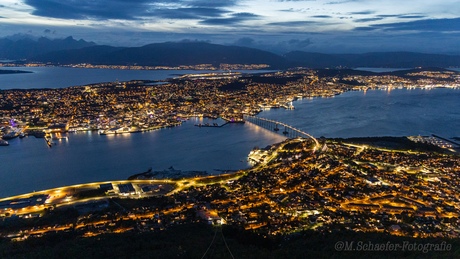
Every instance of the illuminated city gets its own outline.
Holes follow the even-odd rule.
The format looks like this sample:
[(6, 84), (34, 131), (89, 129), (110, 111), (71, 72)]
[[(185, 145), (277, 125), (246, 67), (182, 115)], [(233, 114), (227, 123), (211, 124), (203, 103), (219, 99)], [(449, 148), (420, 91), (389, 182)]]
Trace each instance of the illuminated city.
[(114, 1), (4, 0), (0, 8), (0, 258), (354, 258), (460, 258), (460, 53), (458, 48), (460, 22), (458, 1), (284, 0), (240, 0)]

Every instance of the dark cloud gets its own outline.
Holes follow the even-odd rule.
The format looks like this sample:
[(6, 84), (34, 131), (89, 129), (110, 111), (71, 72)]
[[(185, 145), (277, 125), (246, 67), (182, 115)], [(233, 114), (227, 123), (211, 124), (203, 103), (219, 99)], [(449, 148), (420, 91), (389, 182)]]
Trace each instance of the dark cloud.
[(377, 17), (386, 18), (396, 17), (400, 17), (402, 15), (377, 15)]
[(353, 2), (358, 2), (361, 0), (345, 0), (343, 1), (335, 1), (324, 3), (327, 5), (332, 5), (343, 4)]
[(371, 31), (376, 30), (376, 28), (370, 27), (357, 27), (353, 29), (356, 31)]
[(426, 16), (422, 15), (402, 15), (398, 16), (399, 18), (408, 19), (413, 19), (426, 18)]
[(309, 8), (302, 8), (298, 9), (291, 8), (287, 9), (283, 9), (278, 11), (285, 12), (304, 12), (311, 9)]
[(235, 13), (230, 16), (231, 17), (225, 18), (216, 18), (206, 19), (199, 22), (200, 24), (211, 25), (229, 25), (236, 24), (249, 20), (255, 20), (259, 18), (261, 16), (251, 13)]
[(347, 13), (350, 15), (368, 15), (373, 14), (376, 12), (374, 11), (369, 10), (365, 11), (353, 12)]
[[(237, 2), (237, 0), (211, 0), (213, 1), (205, 0), (199, 0), (195, 1), (193, 0), (191, 1), (183, 1), (184, 6), (185, 5), (188, 5), (194, 7), (205, 7), (214, 8), (223, 7), (234, 6)], [(168, 1), (163, 1), (166, 3), (168, 3)]]
[[(136, 20), (142, 19), (148, 17), (154, 17), (174, 19), (199, 19), (213, 17), (218, 17), (229, 12), (219, 8), (235, 5), (237, 0), (215, 0), (211, 1), (199, 0), (68, 0), (64, 1), (60, 0), (25, 0), (25, 3), (36, 9), (31, 13), (38, 16), (67, 19), (87, 19), (102, 20), (113, 19)], [(175, 4), (181, 7), (175, 8), (165, 8), (163, 4)]]
[(100, 0), (96, 1), (90, 0), (68, 0), (64, 1), (58, 0), (25, 0), (26, 4), (31, 6), (36, 9), (31, 13), (38, 16), (68, 19), (85, 19), (89, 18), (101, 20), (108, 19), (126, 19), (130, 20), (135, 19), (140, 14), (145, 14), (151, 1), (147, 0), (117, 0), (113, 1), (109, 0)]
[(211, 17), (219, 17), (228, 12), (221, 9), (213, 8), (203, 8), (197, 7), (195, 8), (189, 8), (167, 9), (158, 9), (151, 12), (149, 16), (152, 16), (169, 19), (199, 19)]
[(289, 22), (280, 22), (268, 23), (267, 25), (283, 26), (290, 27), (302, 26), (314, 24), (318, 24), (318, 22), (314, 21), (291, 21)]
[(371, 25), (375, 28), (380, 28), (384, 29), (388, 31), (405, 31), (403, 30), (412, 31), (434, 31), (438, 32), (455, 31), (460, 31), (460, 18), (454, 18), (452, 19), (427, 19), (409, 22), (393, 23)]
[(376, 17), (386, 18), (390, 18), (394, 17), (406, 19), (406, 18), (409, 19), (409, 18), (414, 19), (424, 18), (427, 16), (421, 15), (404, 14), (395, 14), (393, 15), (377, 15)]
[(358, 22), (369, 22), (382, 20), (384, 18), (376, 17), (374, 18), (370, 18), (356, 19), (353, 21)]
[(316, 15), (311, 17), (315, 18), (332, 18), (332, 16), (328, 15)]

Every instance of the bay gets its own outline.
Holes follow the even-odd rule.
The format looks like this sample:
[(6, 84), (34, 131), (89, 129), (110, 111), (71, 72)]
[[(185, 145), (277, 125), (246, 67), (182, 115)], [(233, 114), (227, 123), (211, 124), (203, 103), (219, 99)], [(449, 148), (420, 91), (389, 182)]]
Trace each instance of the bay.
[(194, 118), (175, 128), (168, 128), (149, 132), (117, 135), (100, 135), (94, 132), (67, 133), (68, 139), (59, 141), (52, 148), (48, 148), (44, 139), (38, 139), (31, 137), (21, 139), (17, 138), (9, 141), (10, 145), (6, 147), (0, 147), (0, 198), (29, 192), (70, 185), (111, 180), (126, 180), (129, 176), (146, 171), (151, 167), (155, 170), (165, 170), (172, 166), (176, 169), (186, 171), (206, 171), (210, 174), (219, 174), (224, 170), (237, 170), (251, 167), (246, 158), (253, 147), (263, 147), (282, 141), (285, 137), (248, 123), (242, 124), (228, 124), (221, 128), (205, 127), (197, 127), (193, 124), (215, 123), (224, 124), (223, 119), (213, 120)]
[[(256, 146), (261, 147), (282, 141), (284, 137), (273, 132), (256, 126), (250, 123), (240, 124), (229, 124), (221, 128), (195, 128), (194, 123), (215, 123), (223, 124), (222, 120), (213, 121), (195, 118), (188, 121), (178, 127), (128, 135), (102, 136), (94, 132), (68, 133), (68, 140), (59, 141), (53, 148), (48, 148), (44, 140), (32, 137), (10, 140), (10, 146), (0, 148), (0, 198), (15, 195), (62, 186), (101, 181), (127, 179), (130, 175), (146, 171), (150, 166), (155, 170), (164, 170), (173, 165), (175, 169), (186, 170), (207, 171), (211, 174), (220, 174), (214, 169), (225, 170), (237, 170), (249, 167), (246, 158), (251, 149)], [(438, 88), (434, 89), (407, 89), (352, 91), (330, 98), (317, 98), (294, 101), (295, 110), (274, 109), (262, 112), (258, 116), (285, 123), (318, 137), (414, 136), (435, 134), (448, 138), (460, 135), (460, 101), (460, 89)], [(153, 71), (124, 70), (118, 71), (126, 77), (117, 80), (146, 79), (150, 80), (166, 78), (183, 73), (197, 73), (197, 71), (181, 71), (173, 70)], [(42, 71), (55, 79), (48, 82), (54, 88), (65, 87), (58, 81), (72, 74), (63, 68), (34, 68)], [(90, 80), (112, 81), (111, 77), (118, 75), (116, 70), (103, 71), (105, 75)], [(33, 85), (36, 79), (32, 77), (24, 77), (15, 82), (22, 82), (22, 86)], [(137, 78), (133, 71), (144, 73), (151, 77)], [(89, 78), (92, 73), (97, 74), (99, 70), (83, 71)], [(75, 83), (79, 76), (75, 76), (69, 83)]]
[[(187, 74), (212, 73), (226, 71), (202, 70), (135, 70), (113, 69), (74, 68), (64, 67), (1, 67), (2, 70), (16, 70), (29, 71), (34, 73), (18, 74), (6, 74), (0, 75), (0, 90), (11, 89), (31, 89), (54, 88), (61, 88), (106, 82), (138, 80), (159, 80), (176, 77)], [(250, 73), (259, 73), (268, 72), (272, 70), (232, 70), (233, 72)]]
[(460, 136), (460, 88), (419, 89), (399, 89), (385, 90), (351, 91), (329, 98), (321, 98), (305, 99), (294, 102), (295, 110), (274, 109), (260, 114), (258, 116), (269, 119), (282, 122), (306, 132), (316, 137), (342, 137), (395, 136), (413, 136), (434, 134), (449, 138)]

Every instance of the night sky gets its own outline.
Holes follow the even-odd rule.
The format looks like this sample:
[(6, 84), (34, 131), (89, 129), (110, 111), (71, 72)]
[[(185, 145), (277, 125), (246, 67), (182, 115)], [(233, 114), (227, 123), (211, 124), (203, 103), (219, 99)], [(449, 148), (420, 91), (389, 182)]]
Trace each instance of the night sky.
[(0, 5), (0, 37), (28, 34), (35, 37), (62, 38), (69, 36), (79, 39), (115, 46), (139, 46), (156, 42), (190, 40), (207, 41), (212, 43), (252, 47), (271, 51), (280, 54), (293, 50), (329, 53), (357, 53), (383, 51), (408, 51), (432, 53), (460, 54), (460, 0), (306, 0), (302, 1), (218, 0), (35, 0), (1, 0)]

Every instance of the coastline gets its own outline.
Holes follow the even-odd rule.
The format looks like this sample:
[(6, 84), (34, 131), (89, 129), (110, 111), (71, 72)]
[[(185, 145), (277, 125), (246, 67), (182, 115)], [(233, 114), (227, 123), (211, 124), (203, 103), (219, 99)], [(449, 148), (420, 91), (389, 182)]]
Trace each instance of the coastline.
[(30, 73), (34, 73), (30, 71), (16, 70), (8, 70), (0, 69), (0, 75), (13, 74), (17, 74)]
[[(76, 184), (72, 185), (58, 187), (11, 196), (0, 198), (0, 202), (15, 199), (21, 199), (37, 195), (42, 195), (52, 193), (58, 193), (63, 189), (83, 189), (92, 188), (109, 183), (116, 184), (125, 184), (129, 183), (144, 184), (161, 184), (159, 183), (175, 184), (182, 181), (186, 182), (191, 181), (204, 184), (214, 182), (227, 181), (231, 179), (236, 179), (250, 172), (256, 171), (267, 163), (254, 163), (250, 168), (239, 170), (222, 170), (223, 174), (213, 175), (206, 174), (206, 171), (184, 171), (171, 168), (161, 171), (152, 171), (152, 167), (145, 172), (132, 175), (125, 180), (115, 180)], [(363, 137), (341, 138), (319, 138), (320, 142), (325, 142), (346, 143), (360, 145), (366, 145), (381, 150), (396, 152), (429, 153), (437, 153), (441, 154), (448, 151), (448, 150), (423, 143), (419, 143), (411, 141), (406, 137), (380, 136), (382, 137)], [(287, 139), (281, 142), (270, 144), (270, 149), (277, 150), (280, 145), (296, 140), (295, 139)], [(172, 177), (163, 177), (153, 178), (167, 172), (176, 172), (177, 174)], [(460, 145), (457, 149), (457, 155), (460, 151)], [(201, 176), (197, 173), (203, 173)]]
[[(339, 95), (346, 92), (355, 91), (368, 91), (364, 89), (364, 90), (358, 87), (357, 89), (352, 88), (348, 88), (347, 91), (336, 92), (332, 95), (316, 95), (308, 96), (308, 98), (323, 97), (327, 97), (325, 98), (336, 96), (334, 95)], [(388, 86), (381, 86), (383, 87), (370, 88), (373, 89), (379, 90), (377, 89), (383, 90), (387, 90), (388, 88)], [(413, 87), (416, 88), (430, 88), (428, 89), (437, 88), (447, 88), (445, 87), (427, 87), (423, 86), (425, 87)], [(166, 124), (165, 126), (157, 127), (155, 127), (149, 130), (151, 130), (158, 129), (164, 127), (168, 127)], [(300, 98), (297, 97), (295, 95), (292, 101), (294, 102), (300, 99)], [(264, 110), (261, 110), (257, 113), (263, 115), (261, 112)], [(179, 125), (182, 123), (180, 122), (179, 122), (175, 125)], [(391, 86), (390, 89), (393, 89), (393, 86)], [(213, 119), (215, 119), (212, 117), (208, 117)], [(283, 135), (279, 134), (277, 135), (281, 136)], [(302, 99), (304, 98), (302, 94)], [(404, 87), (402, 88), (406, 88), (408, 87)]]

